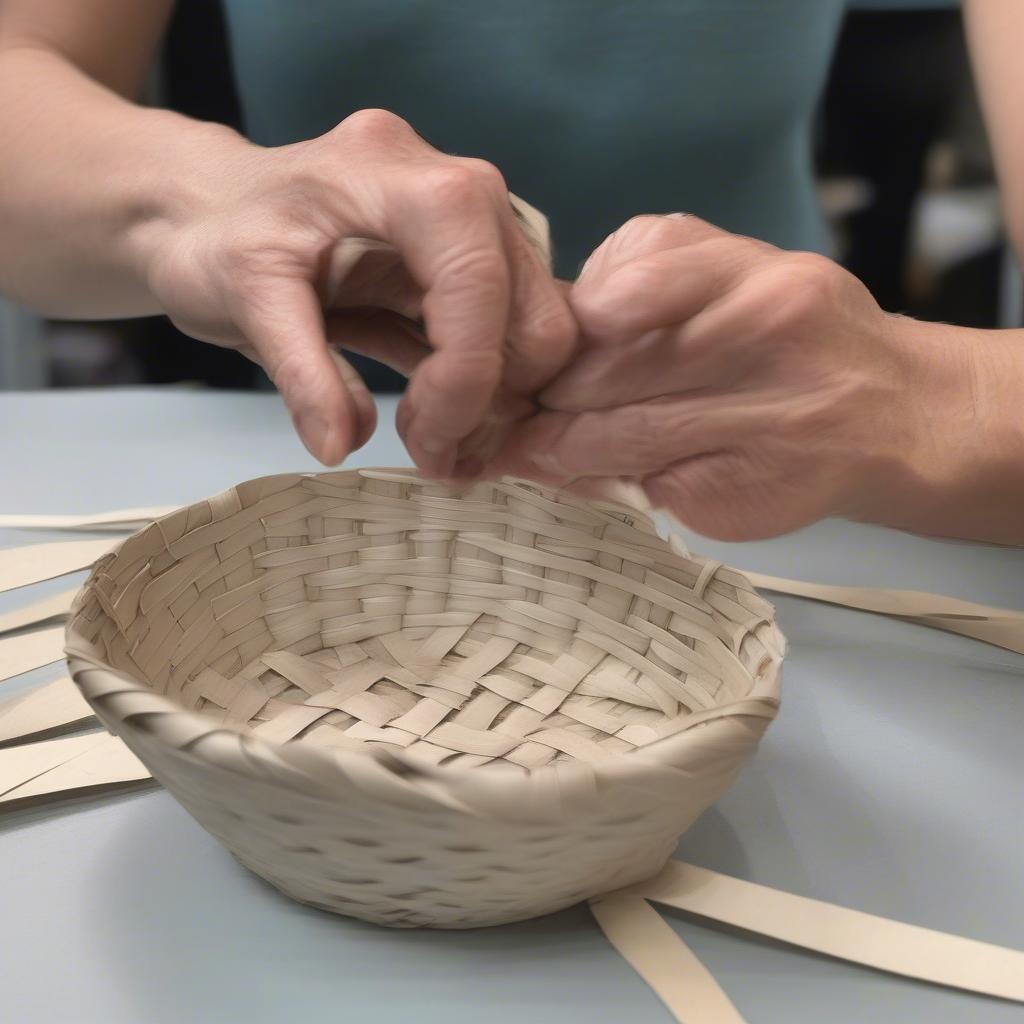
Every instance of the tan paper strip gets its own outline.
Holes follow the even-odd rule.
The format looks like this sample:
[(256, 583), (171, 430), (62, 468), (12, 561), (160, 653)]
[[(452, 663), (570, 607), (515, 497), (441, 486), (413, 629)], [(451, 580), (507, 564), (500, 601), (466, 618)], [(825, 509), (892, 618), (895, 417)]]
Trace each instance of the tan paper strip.
[(29, 605), (4, 613), (0, 613), (0, 634), (29, 626), (59, 617), (66, 617), (69, 613), (76, 589), (70, 589), (40, 600)]
[(0, 796), (5, 795), (18, 787), (93, 748), (103, 739), (105, 734), (97, 732), (82, 736), (77, 736), (32, 744), (21, 745), (0, 750)]
[(982, 605), (954, 598), (917, 591), (876, 588), (835, 586), (782, 578), (744, 570), (744, 574), (758, 588), (811, 599), (845, 607), (909, 619), (918, 624), (962, 635), (1024, 654), (1024, 612)]
[(115, 548), (121, 541), (102, 540), (56, 542), (0, 549), (0, 592), (9, 590), (51, 579), (88, 568), (99, 558)]
[(743, 1019), (707, 969), (677, 934), (644, 899), (634, 896), (614, 894), (591, 902), (590, 909), (601, 929), (613, 946), (647, 983), (680, 1024), (743, 1024)]
[(12, 747), (0, 750), (0, 805), (62, 794), (71, 791), (121, 784), (150, 778), (149, 772), (118, 738), (105, 733), (94, 733), (83, 736), (75, 736)]
[(773, 889), (678, 861), (672, 861), (653, 879), (621, 891), (623, 895), (636, 895), (720, 922), (824, 954), (896, 974), (1018, 1002), (1024, 1002), (1024, 952), (906, 924)]
[(0, 515), (0, 528), (56, 530), (86, 530), (91, 531), (104, 530), (133, 531), (155, 520), (176, 510), (176, 506), (156, 506), (158, 507), (126, 509), (87, 515), (76, 515), (20, 514)]
[(32, 736), (62, 727), (91, 721), (97, 724), (92, 711), (71, 679), (65, 676), (0, 705), (0, 743)]
[(64, 626), (58, 625), (28, 633), (0, 639), (0, 682), (17, 675), (63, 659), (64, 655)]

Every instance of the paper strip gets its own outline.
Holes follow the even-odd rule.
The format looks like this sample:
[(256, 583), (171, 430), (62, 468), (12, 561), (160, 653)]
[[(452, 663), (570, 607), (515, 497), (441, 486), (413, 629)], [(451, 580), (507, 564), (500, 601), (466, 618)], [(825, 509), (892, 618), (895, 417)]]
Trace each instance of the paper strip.
[(17, 675), (63, 659), (64, 655), (64, 626), (59, 625), (32, 632), (5, 638), (0, 641), (0, 682)]
[(0, 549), (0, 592), (44, 581), (88, 568), (100, 557), (117, 547), (121, 541), (100, 540), (56, 542)]
[(84, 530), (88, 531), (113, 530), (128, 532), (141, 528), (156, 519), (175, 511), (177, 506), (157, 506), (159, 507), (125, 509), (86, 515), (46, 514), (22, 514), (0, 515), (0, 528), (55, 530)]
[(621, 891), (621, 895), (635, 895), (810, 950), (896, 974), (1018, 1002), (1024, 1002), (1024, 952), (906, 924), (773, 889), (678, 861), (671, 861), (656, 878)]
[(1024, 612), (982, 605), (959, 599), (917, 591), (878, 588), (835, 586), (789, 579), (741, 570), (755, 587), (841, 606), (907, 619), (921, 625), (962, 635), (1016, 652), (1024, 654)]
[(0, 705), (0, 743), (32, 736), (62, 727), (89, 721), (95, 722), (92, 710), (70, 677), (65, 676)]
[(82, 790), (150, 779), (149, 772), (118, 738), (105, 733), (92, 733), (84, 736), (75, 736), (0, 749), (0, 805)]
[(680, 1024), (743, 1024), (743, 1019), (707, 969), (677, 934), (644, 899), (634, 896), (614, 894), (591, 902), (590, 909), (605, 935), (614, 947), (647, 983)]
[(69, 614), (72, 602), (77, 591), (70, 589), (40, 600), (31, 604), (6, 613), (0, 613), (0, 634), (40, 623), (59, 617), (64, 617)]

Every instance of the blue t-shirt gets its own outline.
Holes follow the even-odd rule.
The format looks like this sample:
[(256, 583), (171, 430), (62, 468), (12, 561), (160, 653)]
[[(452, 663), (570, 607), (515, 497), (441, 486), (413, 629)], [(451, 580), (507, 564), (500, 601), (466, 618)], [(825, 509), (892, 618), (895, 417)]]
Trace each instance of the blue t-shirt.
[(384, 107), (406, 118), (428, 141), (444, 151), (487, 158), (502, 170), (511, 188), (550, 216), (559, 272), (568, 276), (606, 235), (635, 213), (690, 210), (731, 231), (762, 238), (784, 247), (823, 250), (828, 246), (814, 191), (809, 132), (843, 12), (844, 0), (301, 0), (227, 0), (228, 25), (243, 109), (250, 136), (263, 145), (277, 145), (319, 135), (359, 108)]

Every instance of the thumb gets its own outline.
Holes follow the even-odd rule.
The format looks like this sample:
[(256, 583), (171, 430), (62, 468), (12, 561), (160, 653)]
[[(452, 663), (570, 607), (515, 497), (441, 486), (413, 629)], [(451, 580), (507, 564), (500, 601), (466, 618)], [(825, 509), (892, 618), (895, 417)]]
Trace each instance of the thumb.
[(312, 286), (306, 281), (295, 279), (276, 279), (262, 283), (257, 298), (236, 314), (236, 323), (285, 401), (299, 436), (312, 455), (326, 465), (336, 465), (368, 439), (375, 425), (376, 412), (373, 400), (357, 372), (337, 353), (328, 348), (320, 305)]

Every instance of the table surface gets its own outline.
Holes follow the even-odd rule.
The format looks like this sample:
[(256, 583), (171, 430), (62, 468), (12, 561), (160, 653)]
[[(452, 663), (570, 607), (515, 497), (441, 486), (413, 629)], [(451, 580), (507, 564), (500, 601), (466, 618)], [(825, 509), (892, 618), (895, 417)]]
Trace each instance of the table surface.
[[(246, 872), (165, 793), (148, 791), (0, 817), (0, 1019), (13, 1024), (74, 1021), (83, 1024), (328, 1020), (459, 1024), (463, 1022), (668, 1022), (669, 1013), (605, 941), (583, 907), (518, 925), (473, 932), (389, 931), (295, 905)], [(678, 855), (702, 865), (794, 892), (996, 943), (1024, 949), (1024, 895), (1020, 872), (1024, 840), (1024, 658), (999, 649), (880, 617), (780, 597), (779, 616), (789, 640), (782, 713), (738, 783), (683, 837)], [(295, 438), (277, 396), (175, 390), (17, 393), (0, 396), (0, 512), (86, 512), (138, 505), (188, 503), (254, 476), (317, 468)], [(670, 910), (664, 916), (710, 968), (750, 1024), (869, 1021), (990, 1024), (1022, 1020), (1020, 1007), (903, 980), (705, 925)], [(734, 546), (687, 537), (692, 547), (741, 567), (818, 581), (925, 589), (998, 605), (1024, 608), (1024, 551), (935, 541), (830, 520), (788, 538)], [(384, 399), (378, 433), (352, 465), (401, 465), (407, 461), (391, 425), (394, 400)], [(4, 696), (59, 674), (57, 665), (4, 684)], [(60, 535), (0, 531), (0, 546), (54, 539)]]

